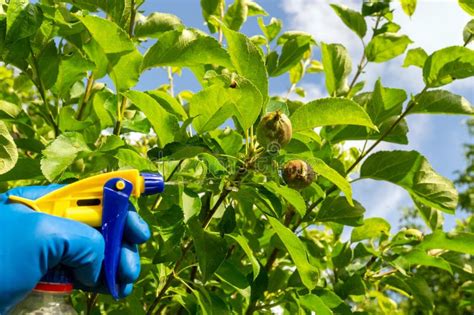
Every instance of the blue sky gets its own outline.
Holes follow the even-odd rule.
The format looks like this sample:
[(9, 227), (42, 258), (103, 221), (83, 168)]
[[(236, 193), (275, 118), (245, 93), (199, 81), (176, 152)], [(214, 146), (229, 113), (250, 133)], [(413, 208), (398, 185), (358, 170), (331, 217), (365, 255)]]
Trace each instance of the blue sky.
[[(391, 150), (389, 149), (417, 150), (427, 157), (435, 170), (444, 176), (452, 179), (456, 177), (455, 172), (464, 168), (463, 143), (471, 141), (464, 123), (468, 118), (464, 116), (443, 116), (413, 115), (408, 118), (410, 144), (406, 146), (384, 144), (378, 149)], [(318, 0), (257, 0), (271, 15), (264, 20), (268, 21), (272, 15), (284, 21), (284, 30), (300, 30), (310, 32), (318, 42), (341, 43), (347, 47), (353, 59), (354, 70), (362, 52), (361, 43), (355, 35), (345, 27), (329, 6), (329, 3), (343, 3), (358, 10), (363, 1), (357, 0), (334, 1)], [(401, 32), (407, 34), (415, 42), (410, 47), (422, 47), (429, 53), (441, 48), (452, 45), (462, 45), (462, 29), (471, 17), (457, 6), (457, 1), (449, 0), (419, 0), (417, 10), (411, 19), (404, 15), (399, 6), (398, 1), (394, 2), (394, 21), (402, 26)], [(369, 180), (364, 180), (354, 183), (354, 197), (366, 207), (368, 216), (380, 216), (390, 220), (393, 229), (398, 226), (399, 211), (400, 207), (413, 205), (410, 198), (404, 190), (392, 184)], [(386, 64), (370, 64), (362, 77), (366, 82), (366, 88), (371, 88), (378, 77), (382, 77), (383, 86), (403, 88), (410, 93), (418, 93), (423, 87), (421, 70), (416, 68), (402, 68), (403, 56), (395, 59)], [(187, 26), (207, 30), (202, 18), (198, 0), (148, 0), (142, 8), (146, 14), (156, 11), (171, 13), (179, 16)], [(326, 96), (323, 75), (308, 75), (301, 84), (308, 91), (307, 101)], [(151, 70), (144, 75), (137, 88), (144, 90), (153, 89), (167, 81), (165, 72), (161, 70)], [(444, 88), (467, 98), (470, 102), (474, 104), (474, 79), (470, 78), (452, 84)], [(185, 71), (182, 77), (175, 79), (175, 89), (196, 91), (201, 88), (190, 73)], [(285, 93), (289, 86), (287, 75), (270, 79), (270, 91), (272, 95)], [(255, 17), (251, 17), (241, 31), (250, 36), (260, 34)], [(451, 228), (455, 222), (455, 217), (446, 215), (445, 229)], [(363, 143), (354, 141), (346, 145), (360, 147)], [(319, 49), (315, 49), (315, 56), (319, 55)], [(293, 98), (300, 98), (293, 94)]]

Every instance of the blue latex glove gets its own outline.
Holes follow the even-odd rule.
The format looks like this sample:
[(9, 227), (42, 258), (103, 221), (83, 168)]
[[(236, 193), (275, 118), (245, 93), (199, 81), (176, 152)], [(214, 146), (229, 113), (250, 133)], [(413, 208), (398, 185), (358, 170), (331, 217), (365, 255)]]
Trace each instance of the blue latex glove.
[[(9, 194), (32, 199), (36, 199), (63, 186), (61, 185), (43, 186), (19, 187), (0, 195), (0, 315), (4, 313), (23, 299), (34, 287), (46, 272), (53, 267), (60, 264), (70, 267), (76, 282), (75, 286), (86, 290), (103, 292), (105, 286), (103, 282), (102, 263), (104, 256), (104, 240), (99, 231), (82, 223), (33, 211), (24, 205), (8, 202)], [(147, 225), (135, 211), (129, 211), (125, 227), (123, 244), (119, 269), (119, 292), (122, 297), (131, 293), (134, 281), (138, 278), (140, 271), (140, 262), (137, 245), (146, 241), (150, 236), (150, 231)]]

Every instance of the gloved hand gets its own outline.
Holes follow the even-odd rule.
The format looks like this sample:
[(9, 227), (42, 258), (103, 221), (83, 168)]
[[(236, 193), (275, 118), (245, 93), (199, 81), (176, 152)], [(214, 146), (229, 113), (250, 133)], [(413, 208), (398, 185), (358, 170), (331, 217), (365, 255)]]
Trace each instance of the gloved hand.
[[(70, 268), (79, 288), (94, 291), (103, 291), (105, 286), (103, 282), (102, 263), (104, 256), (104, 239), (99, 231), (82, 223), (34, 211), (24, 205), (8, 202), (8, 195), (14, 195), (31, 199), (36, 199), (52, 191), (62, 187), (62, 185), (19, 187), (0, 195), (0, 315), (4, 313), (19, 302), (28, 294), (47, 271), (56, 265), (61, 264)], [(119, 267), (119, 291), (121, 296), (125, 296), (131, 293), (134, 281), (138, 278), (140, 271), (140, 260), (136, 245), (146, 241), (150, 236), (150, 231), (147, 225), (135, 211), (129, 211), (124, 231), (124, 236)]]

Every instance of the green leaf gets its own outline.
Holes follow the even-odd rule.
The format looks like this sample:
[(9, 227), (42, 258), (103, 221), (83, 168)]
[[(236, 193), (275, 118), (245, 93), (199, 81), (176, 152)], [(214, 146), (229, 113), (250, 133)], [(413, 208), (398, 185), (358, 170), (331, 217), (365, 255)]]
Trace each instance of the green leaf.
[[(393, 116), (388, 118), (378, 126), (380, 132), (374, 132), (364, 127), (356, 126), (338, 127), (326, 130), (325, 138), (329, 140), (333, 143), (335, 143), (347, 140), (379, 140), (382, 134), (383, 134), (391, 128), (393, 124), (398, 118), (398, 116)], [(390, 133), (390, 134), (383, 139), (383, 141), (401, 144), (408, 144), (408, 137), (407, 139), (408, 127), (407, 123), (404, 118)]]
[(413, 15), (416, 9), (417, 4), (417, 0), (400, 0), (403, 11), (410, 17)]
[(471, 19), (466, 25), (463, 30), (463, 36), (464, 44), (467, 45), (471, 43), (474, 39), (474, 19)]
[(158, 12), (154, 12), (145, 18), (147, 19), (139, 20), (135, 26), (134, 33), (136, 37), (153, 38), (158, 38), (162, 33), (173, 30), (179, 30), (185, 27), (184, 26), (181, 21), (178, 17), (172, 14)]
[(415, 151), (381, 151), (369, 156), (361, 167), (361, 177), (388, 181), (404, 188), (418, 201), (426, 205), (448, 213), (454, 213), (458, 200), (458, 195), (453, 183), (449, 180), (436, 173), (424, 156)]
[(55, 43), (54, 41), (50, 41), (44, 48), (41, 52), (38, 57), (38, 70), (40, 79), (43, 85), (44, 89), (49, 89), (53, 86), (57, 79), (58, 75), (60, 58), (59, 58)]
[(117, 101), (115, 96), (110, 91), (106, 90), (102, 90), (102, 91), (95, 93), (93, 97), (92, 103), (94, 111), (99, 120), (100, 128), (103, 129), (114, 126), (114, 115), (106, 109), (110, 106), (116, 106)]
[(348, 203), (353, 206), (352, 193), (351, 185), (349, 183), (346, 178), (341, 175), (335, 170), (326, 164), (323, 160), (316, 158), (309, 158), (305, 160), (313, 169), (317, 174), (324, 177), (330, 181), (334, 184), (343, 192), (346, 198)]
[(30, 4), (29, 1), (23, 0), (11, 0), (9, 2), (6, 17), (6, 22), (7, 20), (5, 41), (10, 44), (21, 41), (21, 40), (35, 35), (43, 21), (43, 14), (39, 4)]
[(106, 55), (101, 47), (98, 43), (93, 37), (87, 43), (83, 44), (82, 48), (89, 60), (93, 60), (95, 65), (93, 68), (93, 74), (95, 79), (99, 79), (105, 76), (109, 69), (109, 61)]
[(226, 174), (228, 174), (228, 170), (221, 163), (218, 158), (208, 153), (201, 153), (200, 152), (199, 157), (206, 165), (208, 167), (209, 173), (217, 178)]
[(416, 275), (408, 279), (407, 279), (406, 283), (410, 288), (411, 293), (420, 304), (428, 311), (434, 309), (434, 295), (425, 279), (421, 275)]
[(43, 150), (43, 157), (41, 160), (41, 170), (45, 177), (51, 182), (58, 178), (74, 161), (80, 152), (86, 152), (90, 151), (81, 133), (69, 132), (60, 135)]
[(197, 217), (193, 217), (187, 221), (189, 230), (194, 242), (195, 252), (197, 256), (204, 283), (209, 280), (225, 259), (227, 252), (227, 245), (225, 239), (220, 237), (218, 234), (208, 232), (203, 230)]
[(155, 90), (157, 91), (148, 91), (147, 94), (148, 94), (152, 97), (165, 109), (169, 112), (179, 117), (179, 119), (185, 121), (188, 117), (188, 116), (182, 105), (173, 97), (168, 93), (161, 91)]
[(118, 136), (114, 135), (110, 135), (105, 138), (105, 140), (101, 146), (99, 147), (99, 151), (104, 152), (112, 151), (125, 145), (125, 142)]
[(217, 142), (217, 143), (222, 150), (224, 154), (236, 156), (242, 147), (243, 145), (243, 137), (237, 132), (229, 128), (223, 130), (213, 130), (209, 132), (209, 135), (212, 136), (212, 139)]
[(389, 223), (385, 220), (381, 218), (369, 218), (365, 219), (363, 225), (354, 228), (351, 235), (351, 242), (357, 242), (363, 240), (370, 239), (374, 239), (379, 237), (383, 235), (390, 235), (390, 231), (391, 227)]
[(142, 171), (156, 171), (157, 167), (154, 163), (140, 155), (139, 153), (130, 149), (120, 148), (117, 152), (112, 155), (119, 161), (119, 168), (133, 168)]
[(252, 1), (246, 0), (247, 5), (248, 9), (248, 16), (252, 16), (261, 15), (267, 16), (269, 14), (263, 9), (265, 8), (261, 7), (258, 3)]
[(361, 39), (366, 35), (367, 27), (366, 22), (364, 18), (359, 12), (352, 10), (346, 6), (342, 5), (331, 4), (332, 8), (341, 19), (347, 27), (354, 31)]
[(132, 51), (136, 49), (133, 43), (126, 32), (114, 23), (108, 20), (106, 20), (97, 16), (88, 15), (83, 17), (78, 17), (91, 34), (92, 36), (102, 48), (105, 54), (120, 54), (126, 52)]
[[(18, 106), (17, 105), (4, 100), (0, 100), (0, 112), (4, 113), (6, 117), (13, 118), (14, 118), (22, 112), (22, 109)], [(0, 114), (0, 118), (3, 118), (3, 113), (1, 116)]]
[(425, 235), (424, 240), (416, 247), (423, 250), (440, 249), (458, 252), (467, 254), (474, 255), (474, 234), (472, 233), (461, 232), (455, 233), (446, 233), (440, 230), (436, 230), (431, 234)]
[(420, 265), (425, 266), (434, 267), (448, 271), (451, 275), (453, 273), (450, 264), (446, 261), (440, 257), (433, 256), (420, 249), (415, 248), (407, 253), (402, 254), (391, 263), (401, 266), (405, 269), (409, 270), (416, 265)]
[(238, 290), (243, 290), (251, 285), (250, 284), (244, 274), (239, 271), (236, 266), (227, 260), (225, 260), (216, 271), (216, 276), (225, 282), (229, 284)]
[(401, 26), (397, 24), (392, 22), (388, 22), (384, 24), (377, 30), (374, 30), (374, 36), (384, 33), (388, 33), (386, 32), (392, 33), (396, 33), (400, 30)]
[(413, 42), (405, 35), (401, 35), (394, 33), (384, 33), (374, 37), (368, 44), (365, 49), (365, 53), (368, 61), (380, 63), (380, 62), (384, 62), (403, 54), (409, 44)]
[[(192, 123), (198, 133), (203, 133), (215, 129), (224, 123), (230, 117), (234, 115), (244, 130), (249, 128), (256, 120), (262, 109), (262, 100), (260, 92), (257, 89), (249, 80), (241, 77), (237, 77), (217, 76), (215, 84), (193, 95), (190, 104), (190, 116), (195, 118)], [(231, 84), (235, 82), (235, 86)]]
[(248, 8), (246, 0), (235, 0), (228, 8), (226, 13), (224, 17), (224, 22), (228, 28), (235, 31), (239, 31), (242, 26), (245, 22), (247, 18), (248, 14)]
[(220, 9), (221, 5), (225, 5), (223, 0), (200, 0), (200, 2), (202, 10), (202, 14), (205, 21), (211, 33), (215, 33), (217, 28), (213, 25), (215, 24), (210, 23), (210, 18), (214, 16), (220, 16)]
[(326, 88), (329, 95), (334, 96), (340, 95), (346, 92), (348, 89), (347, 79), (351, 72), (352, 68), (352, 62), (348, 53), (345, 47), (339, 44), (328, 44), (322, 43), (321, 46), (322, 61), (325, 77)]
[(307, 51), (309, 51), (311, 47), (311, 44), (313, 41), (312, 37), (308, 35), (301, 35), (290, 38), (284, 43), (279, 57), (275, 68), (268, 74), (273, 77), (279, 76), (287, 72), (291, 68), (299, 63)]
[(458, 0), (459, 6), (466, 12), (472, 16), (474, 16), (474, 1), (472, 0)]
[(122, 95), (126, 97), (143, 112), (150, 122), (158, 138), (158, 146), (163, 147), (169, 143), (173, 142), (179, 130), (178, 118), (164, 110), (154, 98), (144, 92), (136, 91), (128, 91)]
[(118, 91), (124, 91), (136, 85), (139, 79), (140, 75), (140, 70), (143, 58), (143, 56), (136, 50), (132, 50), (132, 51), (122, 56), (114, 56), (108, 55), (109, 64), (112, 68), (109, 73)]
[(18, 158), (18, 153), (17, 148), (14, 141), (9, 132), (4, 122), (0, 121), (0, 140), (1, 144), (0, 153), (0, 174), (6, 173), (14, 167), (17, 162)]
[(444, 217), (440, 211), (433, 208), (425, 205), (420, 202), (419, 202), (414, 198), (412, 197), (417, 208), (420, 214), (420, 215), (425, 222), (428, 227), (433, 231), (440, 229), (442, 229), (444, 221)]
[[(402, 111), (404, 101), (408, 98), (405, 90), (383, 87), (380, 79), (375, 82), (374, 92), (370, 93), (362, 93), (355, 96), (354, 100), (365, 108), (373, 122), (377, 125), (379, 132), (374, 132), (364, 127), (356, 126), (346, 126), (331, 128), (326, 128), (326, 139), (336, 142), (347, 140), (376, 140), (389, 129), (392, 128), (393, 123), (397, 120)], [(405, 144), (409, 143), (407, 137), (408, 127), (404, 119), (384, 138), (384, 141)]]
[(312, 294), (306, 294), (308, 295), (300, 296), (299, 299), (298, 299), (301, 305), (307, 309), (314, 312), (319, 315), (332, 315), (333, 313), (328, 306), (326, 306), (321, 298), (316, 295)]
[(349, 242), (342, 243), (338, 241), (339, 242), (336, 242), (331, 254), (331, 258), (332, 262), (334, 268), (342, 269), (348, 266), (351, 262), (353, 258), (353, 252), (351, 248), (351, 243)]
[(346, 199), (341, 197), (332, 198), (326, 199), (319, 210), (316, 215), (315, 220), (319, 222), (333, 222), (350, 226), (359, 226), (363, 224), (363, 219), (365, 208), (358, 202), (354, 200), (354, 205), (350, 205)]
[(270, 42), (277, 37), (280, 32), (282, 28), (282, 21), (279, 19), (272, 17), (268, 25), (265, 25), (264, 22), (263, 18), (258, 18), (258, 24), (262, 32), (269, 42)]
[(359, 125), (368, 127), (377, 131), (377, 127), (372, 122), (369, 116), (364, 110), (363, 108), (353, 101), (342, 98), (325, 98), (310, 102), (305, 105), (300, 107), (294, 112), (290, 118), (293, 126), (293, 132), (309, 129), (321, 126), (338, 125)]
[[(231, 106), (223, 106), (227, 103), (228, 96), (225, 92), (225, 90), (222, 86), (214, 85), (193, 95), (193, 96), (190, 102), (190, 116), (195, 117), (192, 123), (198, 133), (203, 133), (215, 129), (221, 125), (230, 117), (234, 114), (235, 109)], [(223, 100), (222, 96), (226, 97)]]
[(61, 108), (59, 116), (59, 129), (62, 131), (78, 131), (83, 130), (95, 123), (90, 119), (80, 121), (75, 118), (76, 111), (70, 106), (66, 106)]
[(424, 93), (418, 96), (418, 102), (409, 113), (410, 114), (418, 113), (429, 114), (451, 114), (474, 115), (474, 108), (467, 99), (461, 96), (457, 95), (445, 90), (432, 90)]
[(423, 75), (425, 83), (429, 87), (437, 87), (451, 83), (453, 80), (466, 78), (474, 75), (474, 52), (469, 48), (457, 46), (451, 46), (437, 51), (430, 55), (425, 62), (423, 69)]
[(222, 237), (223, 235), (232, 233), (235, 229), (236, 227), (236, 217), (235, 210), (233, 206), (229, 205), (230, 206), (227, 206), (218, 224), (218, 228)]
[(193, 29), (185, 29), (179, 30), (169, 31), (158, 36), (158, 42), (148, 49), (144, 57), (142, 68), (147, 69), (153, 67), (167, 66), (190, 67), (208, 64), (214, 64), (229, 68), (233, 68), (228, 54), (221, 46), (217, 40), (198, 31)]
[(94, 69), (94, 63), (93, 63), (82, 57), (78, 51), (74, 51), (71, 56), (62, 56), (60, 61), (57, 79), (53, 88), (51, 89), (61, 97), (66, 97), (74, 83), (82, 79), (86, 76), (88, 70)]
[(249, 80), (249, 81), (255, 85), (260, 92), (263, 98), (262, 105), (267, 103), (268, 99), (268, 76), (263, 58), (258, 48), (243, 34), (231, 30), (224, 26), (222, 26), (224, 34), (226, 38), (228, 46), (228, 50), (232, 62), (238, 74)]
[(323, 64), (320, 61), (316, 60), (311, 60), (311, 62), (309, 66), (306, 70), (307, 73), (316, 73), (323, 72), (324, 70)]
[(241, 235), (234, 233), (232, 234), (226, 234), (225, 236), (230, 238), (237, 242), (242, 249), (244, 251), (252, 266), (253, 274), (253, 280), (255, 280), (258, 276), (260, 272), (260, 266), (259, 262), (254, 255), (253, 251), (251, 249), (248, 244), (248, 241)]
[(88, 30), (94, 39), (98, 44), (107, 58), (109, 64), (108, 71), (118, 91), (123, 91), (134, 86), (138, 81), (140, 74), (140, 69), (143, 57), (137, 49), (127, 33), (116, 24), (108, 20), (95, 16), (78, 17)]
[(273, 228), (280, 239), (282, 241), (296, 266), (299, 275), (303, 284), (310, 290), (314, 289), (317, 283), (318, 279), (318, 269), (314, 266), (310, 264), (307, 257), (306, 248), (301, 241), (291, 230), (286, 227), (275, 218), (267, 216), (269, 222)]
[(38, 178), (42, 178), (43, 179), (40, 167), (40, 161), (36, 159), (26, 158), (19, 158), (16, 163), (14, 167), (5, 173), (0, 175), (0, 182), (23, 180), (30, 180)]
[(319, 289), (319, 288), (312, 291), (316, 294), (317, 294), (319, 298), (323, 301), (325, 305), (332, 309), (338, 308), (339, 306), (344, 305), (344, 301), (333, 291), (328, 289)]
[(415, 48), (408, 50), (408, 51), (403, 64), (403, 67), (415, 66), (421, 68), (423, 68), (425, 62), (428, 57), (428, 55), (423, 48)]
[[(407, 98), (406, 92), (402, 89), (388, 88), (383, 87), (380, 78), (375, 82), (374, 91), (365, 106), (368, 113), (374, 123), (379, 124), (394, 116), (398, 116), (402, 113), (403, 104)], [(364, 93), (360, 99), (357, 95), (354, 99), (364, 105)]]
[(344, 282), (340, 288), (341, 289), (336, 289), (336, 293), (341, 297), (345, 299), (351, 295), (365, 295), (367, 290), (366, 286), (361, 276), (360, 275), (355, 273), (347, 279)]
[(268, 182), (264, 184), (266, 188), (274, 192), (293, 206), (300, 216), (304, 216), (306, 212), (306, 205), (305, 201), (299, 192), (286, 186), (280, 186), (274, 182)]

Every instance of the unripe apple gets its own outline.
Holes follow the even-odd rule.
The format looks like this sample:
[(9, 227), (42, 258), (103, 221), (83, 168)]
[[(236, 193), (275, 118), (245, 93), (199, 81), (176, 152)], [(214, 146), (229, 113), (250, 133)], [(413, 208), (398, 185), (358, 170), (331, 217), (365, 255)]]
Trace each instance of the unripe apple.
[(268, 149), (277, 144), (278, 149), (284, 146), (289, 143), (292, 137), (292, 126), (291, 122), (287, 116), (283, 113), (279, 111), (275, 111), (267, 114), (262, 118), (257, 128), (256, 136), (259, 143), (264, 147)]

